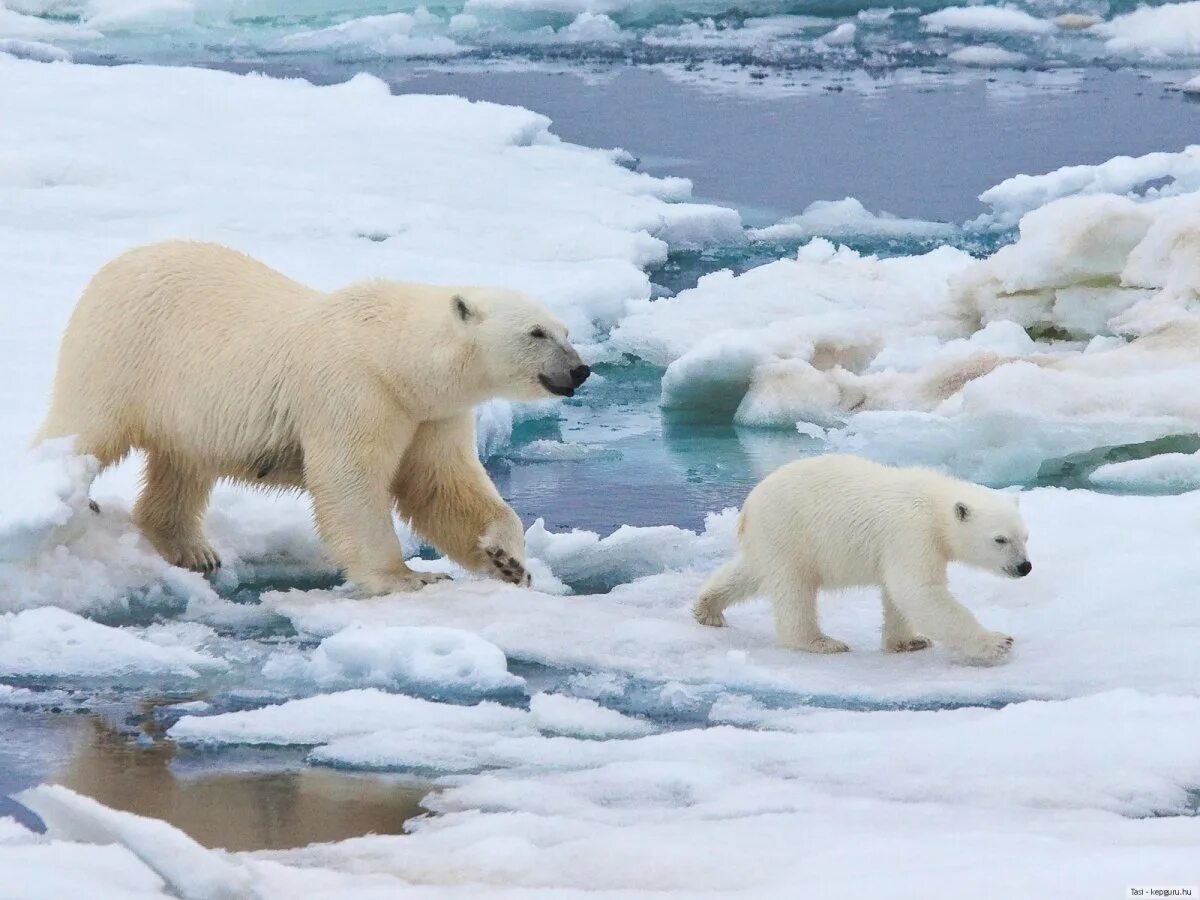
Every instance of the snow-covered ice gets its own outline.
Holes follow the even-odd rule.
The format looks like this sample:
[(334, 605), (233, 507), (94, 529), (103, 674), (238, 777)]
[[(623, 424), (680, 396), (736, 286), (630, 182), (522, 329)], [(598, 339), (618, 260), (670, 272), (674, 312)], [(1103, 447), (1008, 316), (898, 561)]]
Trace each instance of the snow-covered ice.
[(948, 54), (948, 59), (965, 66), (993, 67), (1020, 66), (1028, 63), (1029, 59), (1026, 55), (990, 45), (981, 45), (961, 48)]
[(353, 625), (321, 641), (310, 657), (297, 665), (276, 661), (268, 675), (276, 677), (298, 677), (310, 680), (325, 688), (345, 683), (396, 688), (447, 688), (456, 692), (490, 692), (521, 685), (523, 681), (507, 672), (507, 659), (500, 650), (468, 630), (434, 627), (425, 628), (409, 627), (369, 628)]
[(1163, 56), (1167, 55), (1194, 56), (1200, 53), (1200, 0), (1158, 5), (1140, 5), (1135, 9), (1096, 26), (1094, 30), (1107, 38), (1107, 47), (1113, 52)]
[(978, 5), (974, 6), (948, 7), (922, 16), (921, 22), (924, 27), (934, 32), (951, 31), (984, 34), (1011, 33), (1020, 34), (1046, 34), (1055, 31), (1055, 25), (1046, 19), (1035, 17), (1015, 7)]
[(0, 676), (14, 677), (79, 676), (97, 677), (174, 675), (195, 678), (201, 669), (225, 669), (225, 663), (205, 653), (183, 646), (165, 646), (119, 628), (108, 627), (55, 607), (44, 607), (16, 613), (0, 613)]
[[(565, 144), (537, 112), (443, 97), (397, 96), (366, 75), (333, 87), (202, 70), (33, 63), (121, 33), (174, 33), (228, 20), (220, 3), (5, 0), (0, 15), (0, 350), (17, 377), (0, 386), (0, 699), (8, 710), (100, 685), (148, 700), (170, 692), (160, 714), (184, 768), (291, 751), (295, 765), (422, 774), (435, 780), (423, 816), (401, 837), (372, 836), (279, 852), (231, 853), (202, 847), (168, 824), (110, 809), (61, 787), (39, 786), (17, 798), (48, 827), (45, 836), (0, 818), (0, 895), (196, 898), (642, 896), (652, 892), (843, 896), (1104, 896), (1133, 883), (1195, 884), (1200, 825), (1200, 608), (1193, 595), (1200, 498), (1197, 456), (1200, 149), (1013, 177), (982, 195), (992, 213), (960, 226), (871, 212), (853, 198), (817, 203), (775, 226), (744, 233), (735, 211), (691, 201), (688, 182), (635, 172), (626, 154)], [(736, 440), (754, 443), (771, 427), (809, 435), (814, 451), (831, 446), (936, 464), (989, 481), (1032, 483), (1056, 460), (1115, 494), (1041, 487), (1022, 492), (1035, 572), (1020, 583), (954, 567), (949, 586), (982, 620), (1017, 637), (1012, 659), (988, 669), (956, 665), (942, 648), (900, 656), (879, 650), (880, 597), (865, 589), (821, 597), (823, 626), (853, 650), (832, 658), (780, 650), (764, 600), (731, 609), (726, 630), (697, 626), (688, 610), (703, 579), (735, 549), (736, 509), (710, 510), (703, 529), (625, 526), (605, 535), (532, 525), (526, 534), (534, 591), (467, 576), (439, 560), (412, 561), (456, 576), (413, 595), (358, 599), (322, 556), (305, 500), (219, 488), (206, 526), (226, 565), (212, 580), (165, 565), (129, 521), (138, 460), (100, 478), (64, 444), (26, 451), (50, 381), (58, 334), (86, 277), (125, 246), (180, 234), (229, 242), (320, 288), (375, 274), (422, 280), (492, 282), (529, 291), (566, 317), (594, 361), (630, 355), (663, 371), (663, 404), (738, 424)], [(271, 35), (270, 51), (389, 56), (458, 54), (499, 23), (529, 16), (549, 41), (628, 41), (625, 0), (470, 0), (445, 33), (443, 11), (373, 9)], [(477, 413), (480, 456), (533, 469), (621, 461), (588, 409), (560, 417), (559, 406), (491, 403)], [(944, 8), (922, 18), (941, 59), (1003, 66), (1059, 35), (1047, 8)], [(765, 46), (777, 38), (848, 56), (886, 23), (914, 12), (842, 20), (764, 15), (734, 27), (702, 19), (650, 28), (660, 46)], [(793, 242), (787, 257), (653, 300), (648, 270), (675, 249)], [(1161, 53), (1188, 52), (1185, 3), (1097, 24), (1113, 48), (1143, 46), (1149, 20), (1180, 24)], [(836, 245), (860, 236), (946, 247), (883, 259)], [(1011, 244), (981, 259), (951, 245), (1020, 226)], [(409, 554), (420, 546), (398, 523)]]

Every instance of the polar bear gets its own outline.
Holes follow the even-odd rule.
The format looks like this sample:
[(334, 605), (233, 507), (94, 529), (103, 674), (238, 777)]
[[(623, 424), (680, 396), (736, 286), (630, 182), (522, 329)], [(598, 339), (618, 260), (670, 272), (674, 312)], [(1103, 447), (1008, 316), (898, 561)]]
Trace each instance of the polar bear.
[(958, 561), (1013, 577), (1025, 577), (1033, 568), (1026, 555), (1027, 532), (1015, 498), (926, 469), (890, 467), (852, 456), (830, 455), (788, 463), (765, 478), (748, 496), (738, 523), (740, 555), (716, 571), (703, 587), (692, 612), (703, 625), (724, 626), (724, 609), (761, 591), (772, 600), (778, 640), (783, 646), (821, 653), (844, 652), (849, 646), (821, 632), (816, 603), (818, 590), (878, 584), (883, 594), (883, 648), (889, 651), (912, 651), (930, 647), (930, 638), (945, 643), (956, 655), (972, 661), (989, 662), (1002, 658), (1014, 644), (1010, 636), (987, 630), (947, 591), (946, 563)]
[(560, 321), (535, 302), (514, 292), (474, 287), (449, 288), (373, 279), (326, 294), (305, 287), (244, 254), (210, 243), (168, 242), (129, 251), (103, 267), (86, 287), (64, 334), (49, 413), (35, 441), (74, 435), (76, 449), (109, 467), (135, 447), (147, 453), (144, 484), (133, 513), (136, 524), (169, 563), (209, 571), (220, 561), (203, 534), (202, 522), (213, 483), (220, 477), (272, 488), (302, 488), (311, 494), (319, 536), (350, 580), (368, 594), (412, 590), (441, 577), (408, 569), (391, 518), (393, 507), (442, 552), (466, 568), (526, 585), (523, 526), (492, 484), (475, 453), (473, 406), (496, 396), (529, 401), (550, 395), (571, 396), (589, 375)]

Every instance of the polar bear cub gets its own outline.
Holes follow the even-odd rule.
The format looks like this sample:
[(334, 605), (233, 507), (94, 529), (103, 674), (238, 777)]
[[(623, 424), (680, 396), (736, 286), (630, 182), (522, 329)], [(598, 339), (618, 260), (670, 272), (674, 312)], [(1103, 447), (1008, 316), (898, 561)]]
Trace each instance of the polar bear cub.
[(786, 464), (763, 480), (748, 496), (738, 523), (740, 556), (718, 569), (704, 586), (694, 608), (695, 618), (704, 625), (725, 626), (724, 609), (757, 593), (768, 595), (773, 605), (778, 640), (784, 646), (819, 653), (846, 652), (848, 645), (821, 632), (816, 603), (818, 590), (877, 584), (883, 591), (883, 649), (895, 652), (925, 649), (934, 640), (944, 643), (958, 656), (968, 661), (993, 662), (1005, 656), (1013, 645), (1012, 637), (986, 629), (947, 591), (946, 564), (957, 561), (1019, 579), (1033, 569), (1025, 551), (1028, 535), (1015, 498), (926, 469), (890, 467), (852, 456), (830, 455)]

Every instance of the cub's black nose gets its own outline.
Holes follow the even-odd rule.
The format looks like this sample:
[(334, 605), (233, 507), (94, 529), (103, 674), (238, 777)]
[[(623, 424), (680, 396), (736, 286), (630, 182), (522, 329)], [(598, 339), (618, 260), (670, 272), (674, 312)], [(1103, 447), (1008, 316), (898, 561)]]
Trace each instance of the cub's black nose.
[(576, 367), (571, 370), (570, 375), (573, 382), (573, 386), (577, 388), (584, 383), (591, 373), (590, 367), (585, 364)]
[(1027, 560), (1019, 564), (1016, 568), (1017, 573), (1021, 577), (1028, 575), (1032, 569), (1032, 564)]

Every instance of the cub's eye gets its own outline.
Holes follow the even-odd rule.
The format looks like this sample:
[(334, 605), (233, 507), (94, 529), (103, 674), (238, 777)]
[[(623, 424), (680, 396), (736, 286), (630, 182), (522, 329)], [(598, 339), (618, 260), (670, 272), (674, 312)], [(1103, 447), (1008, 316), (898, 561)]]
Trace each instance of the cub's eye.
[(544, 339), (547, 337), (547, 333), (540, 327), (533, 329), (530, 333), (530, 337), (537, 339)]
[(999, 536), (994, 538), (996, 544), (1004, 545), (1009, 543), (1009, 539), (1003, 536)]

